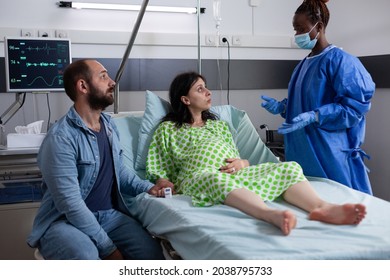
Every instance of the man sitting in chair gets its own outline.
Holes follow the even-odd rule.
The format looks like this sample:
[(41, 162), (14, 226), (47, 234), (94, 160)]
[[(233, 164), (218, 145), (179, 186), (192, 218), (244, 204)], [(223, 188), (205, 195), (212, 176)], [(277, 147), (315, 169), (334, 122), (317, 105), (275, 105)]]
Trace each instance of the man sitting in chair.
[(122, 164), (122, 156), (117, 129), (108, 115), (102, 113), (105, 108), (113, 103), (113, 94), (115, 83), (109, 76), (106, 69), (96, 60), (79, 60), (68, 66), (64, 73), (64, 85), (66, 93), (74, 103), (67, 114), (50, 129), (41, 146), (38, 156), (38, 164), (42, 173), (45, 191), (41, 206), (35, 219), (32, 232), (27, 241), (31, 247), (37, 247), (44, 259), (164, 259), (160, 244), (147, 232), (137, 220), (131, 217), (123, 201), (122, 192), (134, 196), (143, 192), (158, 196), (164, 196), (163, 188), (173, 188), (172, 184), (163, 183), (155, 185), (148, 181), (142, 180)]

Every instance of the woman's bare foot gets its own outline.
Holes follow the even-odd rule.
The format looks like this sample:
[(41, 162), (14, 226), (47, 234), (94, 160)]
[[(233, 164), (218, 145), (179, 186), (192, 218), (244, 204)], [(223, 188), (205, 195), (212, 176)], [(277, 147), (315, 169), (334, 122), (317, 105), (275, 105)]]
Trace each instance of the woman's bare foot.
[(270, 216), (268, 221), (277, 227), (282, 231), (284, 235), (289, 235), (291, 231), (295, 228), (297, 222), (296, 219), (295, 215), (291, 212), (287, 210), (283, 211), (275, 210), (274, 215)]
[(329, 204), (327, 206), (313, 210), (309, 215), (309, 219), (314, 220), (321, 221), (327, 223), (341, 225), (356, 225), (360, 223), (364, 218), (366, 214), (366, 207), (361, 204), (349, 204), (337, 205)]

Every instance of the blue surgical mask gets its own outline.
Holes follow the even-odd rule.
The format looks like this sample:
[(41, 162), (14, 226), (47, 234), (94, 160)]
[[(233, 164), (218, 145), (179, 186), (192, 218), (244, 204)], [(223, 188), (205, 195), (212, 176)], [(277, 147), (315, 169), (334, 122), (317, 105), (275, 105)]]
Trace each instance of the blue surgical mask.
[(318, 23), (318, 21), (312, 28), (309, 32), (297, 35), (295, 35), (295, 42), (298, 46), (299, 47), (303, 49), (313, 49), (317, 42), (317, 38), (319, 34), (319, 31), (316, 36), (312, 41), (309, 34), (315, 27)]

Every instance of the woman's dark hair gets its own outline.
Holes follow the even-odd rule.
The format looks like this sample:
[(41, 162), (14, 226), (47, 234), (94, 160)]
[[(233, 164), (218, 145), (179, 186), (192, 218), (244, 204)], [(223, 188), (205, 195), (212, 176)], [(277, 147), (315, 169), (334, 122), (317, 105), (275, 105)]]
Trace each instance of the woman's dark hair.
[(295, 13), (296, 14), (305, 14), (310, 20), (312, 24), (314, 24), (318, 22), (323, 22), (325, 29), (329, 21), (330, 15), (330, 14), (326, 4), (329, 0), (305, 0), (297, 9)]
[[(162, 120), (162, 122), (167, 121), (171, 121), (175, 123), (177, 127), (181, 127), (184, 124), (192, 124), (194, 120), (188, 108), (181, 100), (181, 96), (187, 96), (192, 86), (201, 78), (206, 84), (206, 79), (200, 74), (196, 72), (186, 72), (176, 76), (172, 82), (169, 89), (169, 97), (171, 106), (171, 110)], [(214, 114), (208, 110), (202, 111), (202, 120), (205, 121), (210, 120), (208, 119), (215, 120), (219, 118)]]
[(77, 96), (76, 85), (76, 84), (79, 79), (83, 79), (88, 83), (92, 80), (90, 68), (87, 62), (90, 59), (84, 59), (82, 60), (78, 60), (74, 62), (67, 66), (64, 72), (63, 76), (64, 88), (66, 93), (72, 101), (75, 101)]

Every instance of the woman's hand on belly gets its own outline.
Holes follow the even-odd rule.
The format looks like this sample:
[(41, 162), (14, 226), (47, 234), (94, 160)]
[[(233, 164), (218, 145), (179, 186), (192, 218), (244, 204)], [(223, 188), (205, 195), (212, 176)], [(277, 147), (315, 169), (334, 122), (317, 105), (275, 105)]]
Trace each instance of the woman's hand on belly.
[(244, 159), (236, 158), (229, 158), (225, 160), (227, 164), (219, 168), (220, 171), (224, 173), (228, 173), (232, 174), (240, 170), (249, 166), (250, 165), (248, 160)]

